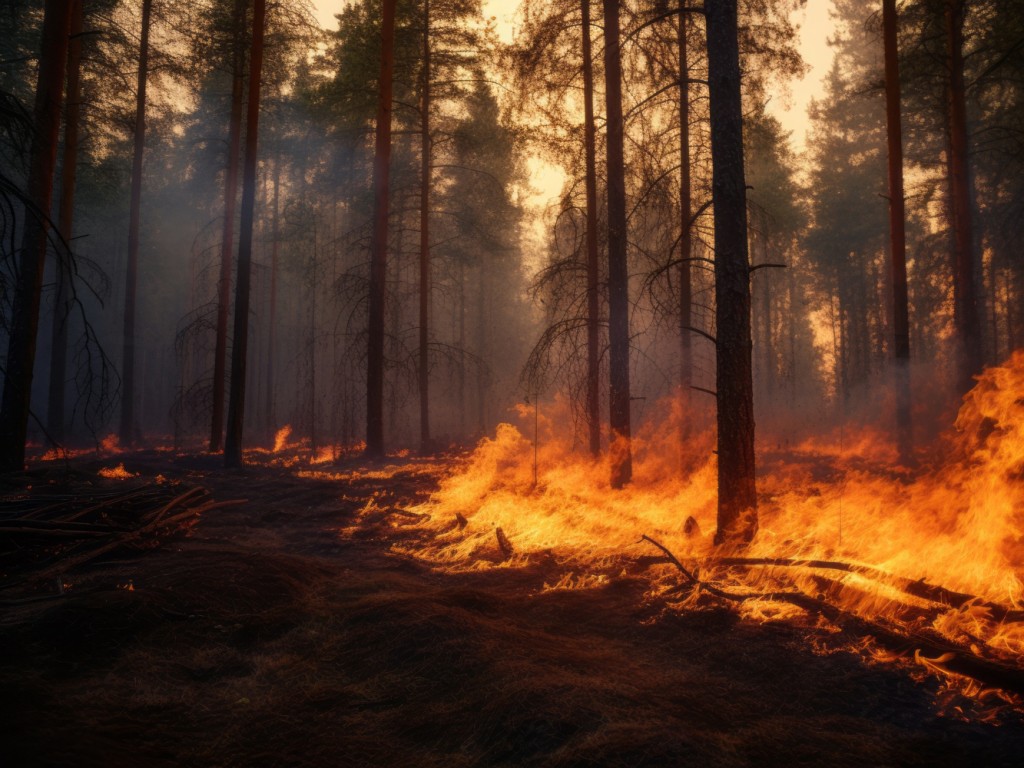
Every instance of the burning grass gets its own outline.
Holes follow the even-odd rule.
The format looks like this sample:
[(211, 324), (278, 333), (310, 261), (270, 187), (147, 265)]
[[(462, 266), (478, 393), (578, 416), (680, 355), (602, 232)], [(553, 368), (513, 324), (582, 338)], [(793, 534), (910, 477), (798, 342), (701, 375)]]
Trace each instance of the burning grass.
[[(906, 635), (923, 632), (935, 642), (1000, 663), (1024, 667), (1024, 589), (1024, 399), (1024, 353), (1017, 353), (1003, 366), (986, 371), (964, 401), (943, 460), (912, 473), (896, 465), (890, 443), (871, 430), (836, 444), (809, 441), (790, 452), (771, 454), (762, 463), (759, 535), (741, 560), (713, 546), (716, 471), (710, 436), (698, 435), (679, 442), (681, 412), (665, 407), (672, 416), (635, 438), (634, 481), (625, 491), (610, 491), (608, 459), (594, 461), (572, 444), (564, 407), (556, 406), (538, 414), (536, 446), (531, 438), (535, 413), (523, 406), (519, 426), (505, 424), (444, 479), (430, 499), (407, 510), (415, 519), (403, 518), (400, 524), (420, 526), (430, 537), (413, 543), (396, 542), (392, 548), (444, 572), (520, 568), (540, 558), (557, 562), (561, 571), (548, 588), (583, 589), (595, 587), (653, 550), (638, 541), (643, 533), (655, 538), (710, 583), (743, 595), (770, 595), (742, 601), (739, 612), (752, 620), (789, 620), (804, 610), (771, 595), (795, 590)], [(669, 566), (654, 567), (651, 597), (678, 589), (679, 574)], [(943, 671), (942, 662), (922, 662), (928, 669)]]
[[(789, 450), (761, 451), (761, 529), (754, 545), (739, 553), (713, 547), (716, 469), (710, 436), (678, 437), (679, 412), (638, 436), (634, 483), (623, 491), (609, 491), (607, 461), (594, 462), (572, 446), (558, 405), (541, 410), (535, 451), (531, 408), (463, 458), (432, 460), (401, 456), (382, 464), (332, 459), (285, 434), (275, 452), (251, 450), (249, 470), (222, 476), (216, 456), (133, 455), (128, 478), (95, 479), (123, 495), (154, 475), (201, 477), (223, 498), (252, 498), (238, 507), (206, 508), (186, 541), (81, 566), (55, 600), (16, 605), (0, 622), (0, 683), (5, 691), (1, 758), (12, 764), (158, 764), (547, 765), (784, 764), (1017, 765), (1024, 738), (1019, 699), (996, 689), (992, 678), (1020, 679), (1024, 644), (1021, 578), (1024, 445), (1024, 354), (985, 374), (963, 404), (945, 460), (913, 472), (899, 466), (880, 432), (809, 440)], [(30, 505), (31, 487), (15, 500)]]
[[(299, 470), (272, 466), (222, 474), (214, 458), (154, 455), (131, 461), (132, 472), (203, 481), (217, 499), (248, 497), (252, 502), (204, 512), (187, 538), (170, 537), (160, 549), (120, 550), (75, 572), (75, 588), (53, 601), (19, 604), (0, 615), (0, 760), (11, 765), (482, 765), (607, 766), (795, 764), (1016, 765), (1024, 729), (1012, 719), (997, 729), (978, 722), (973, 701), (930, 680), (918, 685), (887, 664), (866, 665), (829, 622), (755, 622), (716, 602), (696, 598), (682, 611), (663, 590), (672, 583), (665, 565), (637, 575), (637, 548), (617, 557), (608, 545), (597, 560), (556, 545), (547, 555), (509, 524), (513, 558), (501, 562), (493, 527), (484, 531), (463, 560), (437, 558), (459, 526), (425, 503), (449, 463), (402, 459), (361, 472), (358, 464), (330, 468), (345, 478), (298, 476)], [(935, 718), (936, 695), (972, 716), (970, 722)], [(466, 505), (464, 537), (475, 537), (482, 520)], [(522, 496), (520, 514), (527, 515), (540, 494)]]

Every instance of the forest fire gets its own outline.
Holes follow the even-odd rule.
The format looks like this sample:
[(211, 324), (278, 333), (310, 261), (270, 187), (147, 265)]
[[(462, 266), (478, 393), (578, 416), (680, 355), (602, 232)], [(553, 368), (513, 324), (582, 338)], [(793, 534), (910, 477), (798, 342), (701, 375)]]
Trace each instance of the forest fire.
[(0, 21), (0, 688), (0, 765), (367, 765), (479, 766), (1018, 765), (1024, 742), (1024, 1), (998, 0), (212, 0), (7, 0)]
[(125, 480), (138, 477), (138, 473), (132, 473), (126, 470), (123, 462), (113, 467), (109, 467), (101, 468), (97, 474), (101, 477), (108, 479), (112, 479)]
[[(600, 586), (632, 560), (657, 552), (639, 537), (644, 533), (665, 546), (706, 583), (744, 595), (769, 595), (741, 603), (741, 614), (759, 620), (790, 618), (805, 611), (772, 594), (795, 589), (830, 601), (846, 611), (908, 630), (924, 629), (987, 657), (1019, 664), (1024, 657), (1021, 568), (1024, 564), (1024, 402), (1024, 353), (1017, 352), (1005, 365), (987, 370), (963, 402), (945, 460), (908, 478), (858, 464), (842, 466), (842, 456), (817, 455), (818, 461), (776, 462), (762, 474), (761, 528), (753, 544), (739, 553), (713, 547), (715, 483), (714, 460), (707, 441), (688, 441), (688, 450), (702, 452), (706, 459), (687, 475), (680, 474), (678, 425), (670, 420), (636, 441), (635, 481), (623, 491), (609, 491), (607, 460), (595, 462), (574, 448), (555, 417), (540, 419), (534, 482), (534, 445), (516, 426), (502, 424), (494, 438), (483, 440), (464, 465), (445, 477), (429, 501), (410, 509), (434, 535), (424, 546), (394, 545), (397, 550), (425, 559), (444, 570), (515, 567), (542, 556), (554, 558), (560, 573), (547, 588), (576, 589)], [(679, 573), (669, 565), (656, 566), (651, 596), (678, 593)], [(929, 669), (941, 672), (946, 657), (929, 659), (918, 650), (913, 657)], [(532, 420), (532, 411), (523, 406), (520, 415)], [(798, 452), (813, 457), (806, 444)]]

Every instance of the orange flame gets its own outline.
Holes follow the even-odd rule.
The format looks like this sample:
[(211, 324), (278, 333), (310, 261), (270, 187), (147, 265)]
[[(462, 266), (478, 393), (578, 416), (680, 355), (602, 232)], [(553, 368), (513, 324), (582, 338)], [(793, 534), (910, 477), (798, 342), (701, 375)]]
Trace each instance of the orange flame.
[(98, 472), (99, 476), (109, 479), (129, 479), (140, 476), (136, 473), (131, 473), (126, 470), (123, 463), (119, 463), (117, 466), (109, 468), (101, 468)]
[[(1017, 657), (1024, 655), (1024, 624), (995, 622), (983, 600), (1018, 609), (1024, 599), (1024, 351), (1000, 367), (986, 371), (963, 403), (951, 440), (956, 449), (950, 458), (913, 478), (892, 471), (896, 459), (888, 437), (867, 429), (834, 445), (817, 438), (763, 460), (759, 480), (761, 525), (757, 538), (744, 554), (750, 557), (837, 559), (870, 569), (861, 573), (828, 572), (845, 609), (876, 617), (894, 616), (897, 606), (916, 603), (896, 587), (916, 578), (980, 598), (977, 603), (950, 610), (921, 599), (933, 612), (932, 629), (954, 640), (981, 639), (991, 652)], [(533, 482), (532, 408), (521, 408), (522, 429), (504, 423), (444, 480), (428, 502), (411, 508), (434, 535), (427, 548), (396, 544), (395, 549), (426, 559), (439, 568), (454, 570), (520, 565), (539, 553), (549, 552), (565, 571), (549, 588), (585, 588), (601, 582), (595, 577), (631, 557), (655, 552), (636, 545), (642, 533), (656, 537), (683, 559), (710, 567), (721, 553), (711, 542), (716, 522), (716, 470), (712, 434), (699, 434), (680, 441), (680, 404), (661, 408), (670, 417), (641, 429), (633, 442), (634, 480), (625, 490), (610, 490), (608, 456), (594, 460), (571, 441), (568, 407), (559, 402), (542, 409), (538, 425), (537, 484)], [(790, 606), (751, 600), (741, 610), (757, 620), (785, 618), (797, 610)], [(765, 567), (745, 570), (752, 579), (778, 579), (783, 571)], [(512, 545), (511, 556), (498, 557), (498, 528)], [(794, 569), (785, 577), (815, 589), (807, 572)], [(712, 578), (742, 580), (743, 573), (717, 568)], [(874, 578), (881, 572), (894, 575), (890, 580)]]
[(279, 453), (285, 449), (288, 445), (288, 439), (291, 433), (292, 429), (290, 425), (286, 425), (277, 430), (274, 441), (273, 453)]

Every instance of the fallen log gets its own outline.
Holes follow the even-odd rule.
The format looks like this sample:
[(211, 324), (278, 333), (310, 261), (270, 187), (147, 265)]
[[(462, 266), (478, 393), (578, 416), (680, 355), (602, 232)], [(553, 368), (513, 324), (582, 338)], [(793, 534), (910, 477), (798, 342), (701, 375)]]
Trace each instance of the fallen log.
[(1024, 611), (1007, 607), (972, 595), (953, 591), (937, 585), (927, 584), (922, 578), (916, 581), (894, 575), (873, 567), (845, 562), (813, 559), (728, 557), (706, 561), (709, 566), (718, 565), (728, 567), (796, 567), (835, 570), (852, 573), (886, 583), (908, 594), (949, 608), (962, 609), (970, 605), (976, 605), (988, 609), (993, 620), (997, 622), (1024, 622)]
[(691, 586), (728, 601), (739, 602), (754, 600), (785, 602), (822, 617), (848, 634), (861, 638), (870, 638), (886, 649), (901, 655), (911, 653), (928, 668), (946, 673), (968, 677), (984, 684), (1018, 694), (1024, 694), (1024, 670), (979, 656), (968, 649), (924, 635), (917, 631), (902, 633), (877, 621), (857, 616), (836, 606), (798, 591), (783, 591), (767, 593), (738, 593), (726, 591), (699, 579), (678, 560), (673, 553), (660, 543), (645, 535), (642, 538), (662, 551), (673, 565), (685, 576)]

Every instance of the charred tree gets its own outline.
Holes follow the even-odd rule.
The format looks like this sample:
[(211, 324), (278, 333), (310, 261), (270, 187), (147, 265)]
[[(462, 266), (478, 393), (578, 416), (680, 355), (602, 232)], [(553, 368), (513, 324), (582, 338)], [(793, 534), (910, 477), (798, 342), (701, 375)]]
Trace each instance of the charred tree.
[(982, 370), (982, 343), (977, 291), (977, 273), (972, 224), (972, 197), (969, 165), (963, 47), (964, 38), (965, 0), (946, 0), (944, 12), (948, 82), (947, 87), (947, 159), (949, 194), (951, 206), (954, 283), (954, 325), (956, 337), (958, 370), (957, 387), (961, 395), (973, 387), (973, 376)]
[(220, 451), (223, 432), (228, 323), (234, 238), (234, 222), (236, 208), (243, 100), (244, 34), (246, 10), (246, 0), (235, 0), (233, 19), (232, 83), (230, 108), (228, 150), (224, 186), (224, 204), (219, 276), (212, 400), (212, 416), (209, 449), (211, 453)]
[(429, 384), (429, 359), (428, 348), (431, 280), (429, 214), (431, 175), (431, 139), (430, 135), (431, 75), (430, 0), (424, 0), (423, 60), (422, 65), (421, 139), (420, 242), (419, 267), (419, 349), (418, 372), (420, 418), (420, 450), (425, 453), (430, 450)]
[(260, 92), (263, 58), (266, 0), (254, 0), (252, 38), (250, 52), (248, 94), (246, 109), (246, 122), (238, 258), (227, 426), (224, 451), (225, 467), (241, 467), (245, 392), (254, 212), (255, 204)]
[(630, 482), (632, 473), (630, 409), (629, 352), (629, 288), (624, 158), (624, 124), (621, 87), (622, 78), (618, 0), (604, 0), (604, 23), (607, 133), (608, 261), (609, 347), (611, 486), (618, 489)]
[(67, 0), (45, 0), (41, 48), (33, 115), (34, 128), (31, 139), (26, 195), (30, 209), (26, 211), (21, 252), (14, 292), (2, 400), (0, 404), (0, 472), (21, 471), (24, 467), (25, 449), (44, 269), (49, 227), (48, 214), (51, 208), (54, 176), (55, 172), (72, 8)]
[(584, 115), (586, 223), (587, 327), (587, 354), (586, 409), (589, 437), (589, 448), (592, 456), (599, 456), (601, 448), (600, 407), (599, 396), (600, 372), (599, 368), (600, 348), (599, 258), (597, 225), (598, 213), (596, 162), (596, 137), (594, 111), (593, 64), (591, 34), (590, 0), (582, 0), (582, 55), (584, 90)]
[(891, 277), (893, 297), (893, 329), (895, 366), (897, 442), (901, 461), (905, 464), (910, 461), (913, 448), (909, 365), (910, 357), (908, 294), (906, 258), (906, 238), (901, 105), (901, 90), (898, 55), (896, 0), (883, 0), (883, 29), (884, 47), (890, 235)]
[(396, 0), (383, 0), (381, 31), (381, 57), (373, 175), (374, 194), (369, 293), (369, 319), (368, 326), (366, 456), (379, 457), (384, 454), (383, 419), (383, 399), (386, 273), (387, 258), (391, 145), (391, 130)]
[(750, 542), (758, 528), (755, 474), (750, 282), (744, 164), (743, 125), (738, 40), (737, 0), (707, 0), (705, 6), (707, 37), (712, 153), (715, 258), (717, 423), (718, 429), (718, 504), (716, 544)]
[(121, 444), (126, 446), (134, 443), (136, 429), (134, 411), (135, 389), (135, 328), (141, 209), (142, 172), (145, 141), (146, 90), (148, 77), (149, 40), (152, 0), (144, 0), (142, 10), (142, 23), (137, 84), (133, 158), (131, 178), (128, 248), (126, 271), (123, 329), (122, 386), (122, 405), (119, 435)]
[[(64, 142), (61, 167), (61, 183), (58, 207), (58, 229), (70, 248), (72, 240), (81, 99), (81, 74), (83, 14), (82, 0), (73, 0), (68, 53), (65, 104)], [(69, 255), (68, 262), (57, 260), (55, 274), (57, 289), (52, 328), (47, 417), (47, 431), (50, 439), (57, 443), (63, 442), (66, 428), (65, 403), (69, 330), (68, 323), (71, 306), (73, 264)]]

